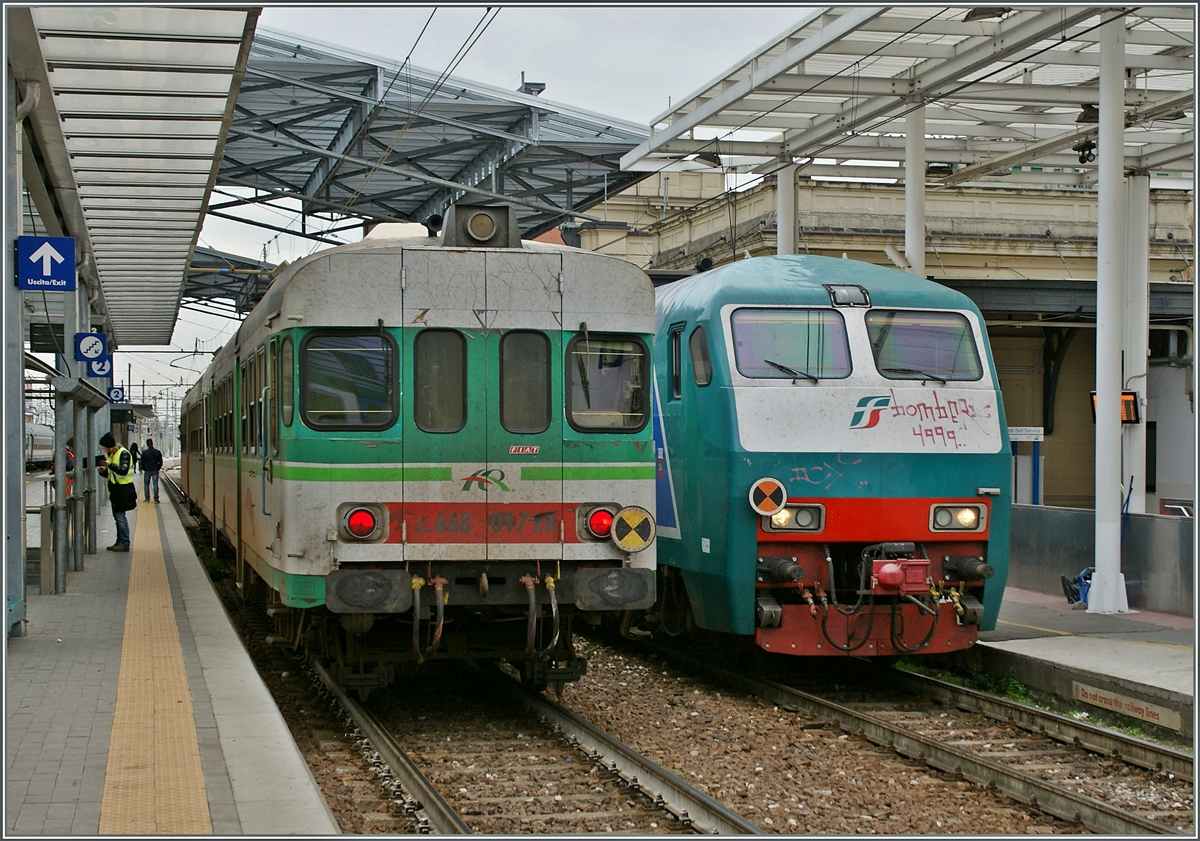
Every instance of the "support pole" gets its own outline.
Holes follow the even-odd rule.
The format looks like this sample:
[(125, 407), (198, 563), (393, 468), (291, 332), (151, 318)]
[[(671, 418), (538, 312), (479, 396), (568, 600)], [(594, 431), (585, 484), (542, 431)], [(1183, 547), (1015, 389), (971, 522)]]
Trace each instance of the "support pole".
[(787, 157), (785, 165), (777, 172), (777, 254), (782, 255), (796, 254), (797, 226), (797, 194), (796, 183), (798, 167)]
[(1148, 279), (1149, 237), (1149, 175), (1141, 174), (1128, 177), (1126, 193), (1127, 199), (1125, 301), (1123, 388), (1138, 392), (1141, 423), (1123, 426), (1123, 464), (1122, 480), (1125, 484), (1133, 476), (1133, 488), (1128, 507), (1128, 513), (1146, 513), (1146, 427), (1149, 325)]
[(1099, 119), (1096, 380), (1095, 504), (1095, 567), (1088, 599), (1088, 613), (1128, 612), (1126, 587), (1121, 568), (1121, 447), (1122, 439), (1120, 411), (1123, 285), (1125, 257), (1123, 162), (1124, 106), (1124, 17), (1107, 8), (1102, 14), (1116, 18), (1100, 27), (1100, 54)]
[(84, 446), (81, 452), (77, 450), (77, 460), (82, 456), (86, 460), (85, 479), (86, 553), (97, 554), (97, 511), (99, 503), (98, 484), (99, 476), (95, 469), (95, 457), (98, 447), (97, 423), (99, 414), (97, 410), (89, 408), (87, 412), (87, 420)]
[(905, 164), (905, 258), (909, 265), (908, 272), (923, 279), (926, 275), (925, 264), (925, 107), (921, 104), (906, 116)]
[(85, 431), (87, 427), (87, 409), (85, 404), (76, 402), (74, 423), (75, 453), (75, 461), (73, 477), (72, 509), (72, 570), (81, 572), (84, 568), (84, 555), (86, 548), (84, 533), (85, 513), (85, 474), (83, 463), (85, 451), (81, 448), (85, 441)]
[(69, 554), (67, 538), (67, 508), (65, 458), (64, 444), (71, 426), (72, 404), (69, 397), (61, 393), (55, 393), (56, 414), (55, 447), (53, 456), (54, 472), (54, 540), (53, 544), (55, 577), (54, 593), (63, 594), (66, 588), (66, 575), (69, 565)]

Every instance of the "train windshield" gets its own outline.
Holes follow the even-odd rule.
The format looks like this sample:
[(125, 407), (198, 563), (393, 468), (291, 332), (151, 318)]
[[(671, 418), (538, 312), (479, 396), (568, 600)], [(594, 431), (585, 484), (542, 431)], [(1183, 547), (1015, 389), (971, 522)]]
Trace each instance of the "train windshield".
[(301, 346), (302, 417), (306, 425), (315, 429), (382, 429), (393, 425), (397, 412), (395, 395), (396, 347), (391, 337), (378, 331), (363, 334), (331, 333), (310, 334)]
[(566, 373), (568, 397), (567, 414), (572, 426), (581, 431), (603, 430), (629, 432), (640, 430), (645, 425), (649, 403), (647, 388), (649, 370), (648, 355), (645, 345), (637, 338), (583, 333), (568, 344)]
[(866, 314), (866, 324), (876, 367), (886, 379), (901, 380), (976, 381), (982, 377), (982, 367), (969, 322), (962, 314), (948, 312), (873, 310)]
[(839, 379), (848, 377), (852, 369), (845, 322), (840, 312), (828, 309), (771, 309), (745, 308), (732, 313), (731, 322), (737, 368), (744, 377), (768, 379)]

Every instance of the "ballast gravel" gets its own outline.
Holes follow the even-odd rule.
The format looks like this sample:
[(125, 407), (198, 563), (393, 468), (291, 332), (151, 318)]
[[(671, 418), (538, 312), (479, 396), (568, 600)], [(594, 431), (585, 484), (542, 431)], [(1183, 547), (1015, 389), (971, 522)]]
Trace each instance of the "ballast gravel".
[(648, 652), (645, 657), (626, 656), (597, 641), (577, 639), (577, 645), (589, 660), (585, 678), (566, 687), (560, 703), (604, 729), (687, 782), (768, 831), (789, 834), (1042, 834), (1087, 833), (1086, 829), (1016, 803), (982, 785), (958, 779), (842, 731), (830, 723), (779, 708), (751, 696), (719, 691), (700, 679), (687, 676)]

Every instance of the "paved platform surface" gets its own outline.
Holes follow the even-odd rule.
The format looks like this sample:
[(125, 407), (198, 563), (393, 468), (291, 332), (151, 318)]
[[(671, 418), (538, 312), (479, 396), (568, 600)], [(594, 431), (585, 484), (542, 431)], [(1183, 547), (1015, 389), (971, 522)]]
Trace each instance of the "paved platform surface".
[(1121, 694), (1170, 708), (1182, 716), (1180, 730), (1191, 734), (1194, 712), (1196, 639), (1194, 618), (1170, 614), (1132, 611), (1124, 614), (1097, 614), (1071, 608), (1062, 594), (1052, 595), (1009, 587), (1006, 591), (995, 631), (980, 633), (979, 649), (1026, 661), (1030, 666), (1021, 679), (1038, 675), (1046, 684), (1038, 688), (1078, 697), (1078, 683), (1101, 688), (1110, 695)]
[[(119, 700), (131, 565), (134, 554), (102, 552), (85, 557), (85, 570), (68, 574), (65, 594), (29, 596), (27, 636), (6, 638), (6, 835), (37, 836), (96, 835), (103, 828), (112, 794), (111, 757)], [(165, 494), (164, 503), (142, 519), (142, 528), (157, 527), (169, 593), (190, 700), (211, 831), (215, 835), (336, 835), (338, 828), (279, 712), (236, 635)], [(98, 546), (114, 542), (116, 528), (106, 507), (99, 519)], [(137, 511), (129, 514), (136, 549), (139, 544)]]

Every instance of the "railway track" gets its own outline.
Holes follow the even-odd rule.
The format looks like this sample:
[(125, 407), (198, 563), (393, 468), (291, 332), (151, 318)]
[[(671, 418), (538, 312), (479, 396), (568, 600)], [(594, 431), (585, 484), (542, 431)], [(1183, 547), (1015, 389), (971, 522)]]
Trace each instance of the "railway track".
[[(782, 683), (748, 671), (734, 671), (667, 651), (660, 653), (726, 686), (752, 694), (785, 709), (798, 710), (830, 720), (842, 729), (930, 766), (994, 788), (1017, 801), (1099, 833), (1118, 835), (1143, 834), (1194, 835), (1194, 806), (1192, 758), (1177, 751), (950, 684), (872, 665), (862, 680), (849, 679), (842, 686), (798, 676)], [(804, 681), (805, 689), (788, 685)]]
[[(455, 692), (432, 703), (408, 694), (384, 693), (372, 698), (373, 711), (349, 698), (318, 664), (316, 672), (387, 765), (406, 796), (398, 798), (422, 825), (439, 834), (621, 833), (648, 834), (763, 834), (762, 830), (558, 704), (521, 691), (516, 681), (498, 671), (481, 667), (473, 678), (473, 692)], [(423, 679), (435, 696), (438, 690), (426, 673)]]

